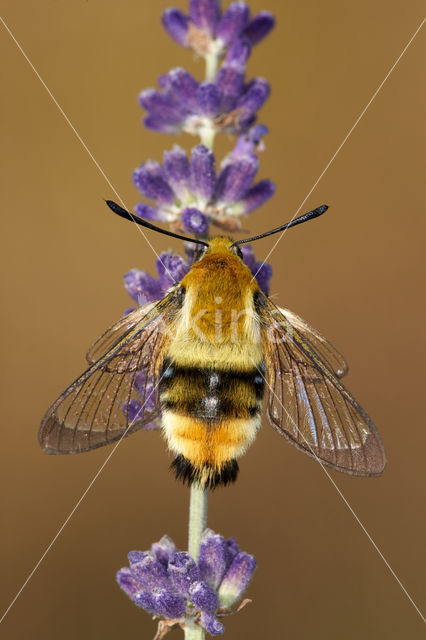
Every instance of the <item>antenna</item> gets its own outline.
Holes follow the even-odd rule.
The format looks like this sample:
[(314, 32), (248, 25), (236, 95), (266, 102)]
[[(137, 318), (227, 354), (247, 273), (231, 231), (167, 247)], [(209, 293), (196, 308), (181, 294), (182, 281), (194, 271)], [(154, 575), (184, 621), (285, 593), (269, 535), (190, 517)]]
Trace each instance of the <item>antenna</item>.
[(284, 230), (305, 222), (314, 218), (318, 217), (327, 211), (328, 207), (327, 205), (323, 205), (315, 209), (298, 217), (283, 225), (265, 233), (246, 239), (244, 239), (234, 242), (232, 246), (236, 246), (257, 240), (277, 233)]
[(110, 200), (106, 200), (105, 202), (112, 211), (116, 214), (139, 225), (166, 235), (179, 239), (208, 247), (209, 246), (206, 242), (192, 238), (186, 237), (158, 227), (134, 214), (131, 213), (120, 206), (114, 202)]

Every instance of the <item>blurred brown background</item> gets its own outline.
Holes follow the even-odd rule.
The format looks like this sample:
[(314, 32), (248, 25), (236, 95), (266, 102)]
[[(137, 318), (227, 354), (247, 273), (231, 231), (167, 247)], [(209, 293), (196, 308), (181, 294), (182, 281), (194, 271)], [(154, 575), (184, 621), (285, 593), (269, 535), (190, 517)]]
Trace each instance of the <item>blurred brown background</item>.
[[(419, 607), (424, 608), (425, 493), (424, 364), (424, 240), (426, 220), (423, 204), (425, 94), (422, 85), (426, 38), (423, 28), (302, 210), (327, 202), (332, 207), (323, 219), (288, 233), (272, 255), (276, 299), (307, 319), (343, 351), (352, 367), (347, 383), (378, 424), (388, 451), (388, 468), (381, 479), (356, 479), (331, 472), (332, 476)], [(2, 610), (7, 607), (110, 452), (107, 448), (76, 457), (46, 457), (40, 451), (35, 436), (42, 413), (84, 366), (85, 347), (129, 306), (121, 275), (133, 266), (154, 271), (154, 255), (139, 233), (107, 212), (101, 198), (115, 196), (2, 26), (0, 37), (3, 97), (1, 127), (3, 325), (1, 486), (2, 536)], [(228, 638), (421, 638), (424, 631), (421, 619), (321, 469), (290, 446), (266, 425), (242, 463), (236, 486), (216, 491), (210, 500), (209, 527), (228, 536), (235, 536), (243, 549), (255, 554), (260, 565), (248, 594), (255, 602), (225, 624)], [(270, 127), (266, 151), (261, 157), (261, 175), (277, 181), (276, 198), (247, 221), (254, 234), (290, 219), (423, 18), (421, 0), (359, 2), (252, 0), (253, 10), (270, 9), (278, 18), (277, 30), (253, 53), (248, 74), (266, 76), (274, 90), (259, 119)], [(143, 130), (136, 96), (142, 88), (155, 85), (158, 74), (180, 64), (202, 77), (203, 65), (163, 34), (159, 16), (170, 1), (1, 0), (1, 14), (93, 154), (129, 207), (139, 200), (130, 178), (132, 169), (148, 158), (158, 159), (175, 141), (189, 149), (196, 141), (185, 135), (177, 139)], [(167, 531), (181, 548), (186, 546), (188, 491), (173, 481), (164, 444), (157, 433), (138, 433), (122, 443), (14, 605), (0, 629), (6, 638), (152, 638), (156, 625), (121, 594), (113, 578), (131, 548), (145, 549)], [(150, 240), (158, 252), (181, 244), (151, 233)], [(275, 239), (256, 244), (257, 256), (266, 256)], [(223, 153), (232, 142), (226, 139), (217, 148)], [(175, 0), (183, 10), (187, 0)]]

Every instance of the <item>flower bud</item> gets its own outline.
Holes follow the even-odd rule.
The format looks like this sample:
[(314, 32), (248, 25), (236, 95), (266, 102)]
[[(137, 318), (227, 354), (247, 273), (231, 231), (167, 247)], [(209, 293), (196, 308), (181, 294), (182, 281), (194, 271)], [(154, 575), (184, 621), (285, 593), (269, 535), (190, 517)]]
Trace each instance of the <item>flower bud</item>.
[(254, 556), (248, 554), (240, 551), (234, 559), (231, 565), (227, 571), (222, 581), (218, 591), (220, 606), (226, 608), (230, 607), (240, 600), (249, 583), (256, 566), (256, 562)]

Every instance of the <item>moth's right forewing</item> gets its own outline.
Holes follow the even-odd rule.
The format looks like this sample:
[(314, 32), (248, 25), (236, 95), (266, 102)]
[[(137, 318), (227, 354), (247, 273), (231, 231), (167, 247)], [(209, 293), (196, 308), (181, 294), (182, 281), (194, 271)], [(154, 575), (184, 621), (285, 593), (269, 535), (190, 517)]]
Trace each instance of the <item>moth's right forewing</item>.
[(288, 320), (292, 327), (298, 331), (305, 342), (312, 351), (316, 352), (321, 359), (333, 372), (339, 379), (348, 373), (349, 368), (345, 359), (339, 351), (325, 338), (317, 330), (310, 326), (307, 322), (288, 309), (282, 308), (277, 308), (280, 313)]
[(356, 475), (369, 476), (380, 475), (385, 467), (386, 457), (380, 435), (369, 417), (331, 369), (291, 323), (266, 297), (260, 312), (264, 329), (263, 335), (267, 390), (268, 394), (267, 413), (271, 424), (295, 446), (306, 454), (339, 471)]
[(49, 409), (43, 419), (39, 431), (39, 442), (46, 453), (77, 453), (93, 449), (110, 443), (130, 434), (156, 419), (159, 413), (158, 387), (163, 359), (173, 330), (173, 323), (180, 306), (173, 294), (169, 294), (144, 316), (116, 342), (107, 353), (94, 363), (73, 383), (63, 393)]

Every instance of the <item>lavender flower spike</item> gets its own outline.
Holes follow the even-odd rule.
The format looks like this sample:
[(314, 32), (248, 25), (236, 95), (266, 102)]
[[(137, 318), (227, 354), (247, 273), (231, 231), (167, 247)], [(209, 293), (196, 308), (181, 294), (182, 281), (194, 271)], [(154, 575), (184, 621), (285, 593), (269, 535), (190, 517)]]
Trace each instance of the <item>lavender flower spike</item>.
[[(268, 131), (264, 125), (256, 124), (258, 113), (269, 97), (271, 87), (263, 77), (247, 78), (246, 66), (254, 47), (270, 33), (275, 23), (273, 16), (265, 10), (252, 17), (247, 2), (235, 0), (222, 10), (221, 0), (189, 0), (186, 11), (169, 7), (162, 16), (163, 27), (174, 41), (205, 59), (206, 70), (203, 82), (180, 66), (158, 77), (158, 87), (142, 91), (138, 100), (145, 111), (144, 124), (148, 129), (169, 134), (187, 133), (199, 137), (201, 144), (195, 145), (189, 155), (178, 144), (164, 154), (163, 163), (152, 160), (143, 163), (133, 172), (133, 181), (143, 198), (135, 207), (136, 214), (143, 218), (168, 224), (178, 235), (191, 234), (204, 241), (211, 237), (211, 224), (227, 236), (242, 229), (242, 218), (265, 202), (274, 194), (275, 185), (268, 179), (256, 181), (259, 163), (257, 154), (265, 149), (263, 139)], [(117, 572), (117, 583), (136, 605), (160, 620), (157, 638), (162, 638), (169, 629), (178, 626), (194, 636), (204, 637), (203, 629), (214, 636), (225, 632), (220, 617), (237, 612), (245, 602), (241, 600), (256, 567), (256, 558), (240, 550), (236, 541), (203, 529), (206, 515), (207, 494), (195, 484), (191, 487), (189, 552), (178, 550), (169, 536), (164, 536), (147, 551), (132, 550), (128, 555), (129, 565)], [(135, 303), (151, 310), (173, 285), (184, 278), (200, 256), (197, 244), (186, 243), (184, 257), (170, 251), (162, 252), (156, 264), (157, 277), (134, 268), (125, 275), (125, 286)], [(161, 421), (157, 388), (144, 370), (135, 372), (131, 395), (122, 400), (122, 412), (133, 427), (147, 415), (151, 421), (144, 429), (158, 428)], [(250, 246), (242, 245), (242, 259), (267, 295), (272, 271), (270, 265), (257, 261)], [(234, 135), (236, 140), (232, 150), (217, 164), (213, 150), (214, 138), (219, 131)], [(131, 326), (135, 314), (123, 322)]]
[(241, 599), (256, 566), (254, 557), (238, 550), (238, 546), (233, 538), (227, 540), (207, 529), (202, 537), (200, 560), (197, 564), (188, 553), (176, 549), (172, 540), (165, 535), (158, 543), (153, 544), (149, 552), (133, 551), (129, 553), (129, 567), (122, 568), (117, 574), (117, 581), (122, 590), (128, 595), (137, 606), (172, 626), (191, 627), (200, 626), (213, 635), (224, 633), (224, 628), (218, 617), (235, 613), (230, 609)]

